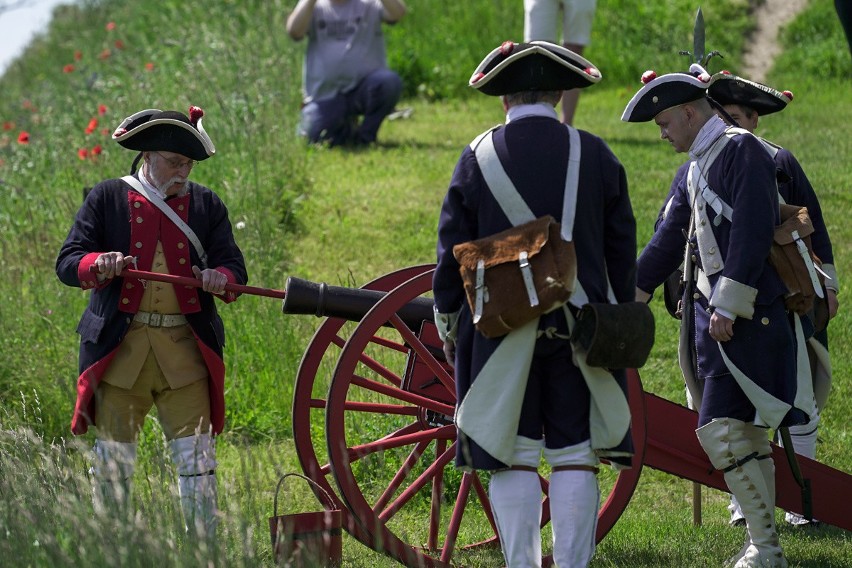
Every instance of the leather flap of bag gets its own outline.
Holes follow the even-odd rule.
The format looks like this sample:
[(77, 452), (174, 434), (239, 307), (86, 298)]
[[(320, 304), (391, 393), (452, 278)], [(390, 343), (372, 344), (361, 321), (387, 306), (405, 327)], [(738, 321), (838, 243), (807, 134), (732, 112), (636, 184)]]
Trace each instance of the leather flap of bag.
[(485, 269), (508, 262), (517, 262), (521, 251), (525, 251), (529, 257), (533, 257), (540, 252), (549, 239), (559, 235), (560, 227), (553, 217), (548, 215), (484, 238), (456, 245), (453, 249), (453, 253), (460, 265), (474, 271), (479, 260), (485, 260)]
[(792, 232), (797, 231), (800, 238), (803, 238), (812, 234), (814, 229), (806, 207), (783, 204), (781, 206), (781, 215), (782, 223), (776, 227), (774, 234), (774, 241), (780, 245), (785, 245), (793, 242)]

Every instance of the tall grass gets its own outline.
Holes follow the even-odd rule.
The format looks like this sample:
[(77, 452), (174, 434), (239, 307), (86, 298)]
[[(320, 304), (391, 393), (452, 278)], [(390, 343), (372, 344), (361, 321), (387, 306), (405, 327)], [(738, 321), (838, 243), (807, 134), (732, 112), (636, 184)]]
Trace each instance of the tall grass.
[[(95, 517), (89, 502), (88, 455), (92, 434), (69, 441), (67, 426), (75, 394), (77, 338), (73, 331), (87, 298), (83, 292), (60, 285), (53, 274), (53, 261), (87, 186), (126, 173), (133, 155), (108, 141), (120, 119), (140, 109), (202, 106), (218, 155), (195, 168), (192, 178), (216, 190), (226, 202), (247, 259), (251, 284), (282, 289), (288, 274), (355, 287), (400, 267), (432, 262), (438, 209), (459, 152), (476, 134), (503, 119), (498, 102), (467, 89), (467, 79), (483, 55), (506, 39), (522, 39), (522, 13), (520, 0), (459, 2), (408, 0), (410, 15), (388, 31), (389, 61), (404, 75), (411, 118), (386, 123), (376, 149), (348, 152), (305, 147), (295, 138), (303, 44), (289, 42), (282, 28), (293, 1), (134, 2), (129, 0), (89, 0), (57, 9), (52, 25), (0, 79), (0, 270), (0, 408), (0, 554), (14, 565), (198, 565), (257, 566), (272, 562), (266, 524), (278, 475), (299, 469), (291, 442), (293, 386), (299, 361), (319, 321), (309, 316), (284, 316), (277, 301), (248, 295), (221, 310), (228, 331), (227, 428), (219, 443), (224, 537), (216, 550), (200, 551), (185, 540), (172, 475), (156, 420), (149, 420), (143, 435), (136, 479), (137, 515), (120, 521)], [(682, 70), (689, 61), (677, 51), (691, 48), (695, 3), (679, 0), (643, 3), (613, 0), (599, 3), (592, 43), (584, 54), (601, 68), (605, 80), (582, 96), (576, 125), (606, 139), (627, 169), (642, 244), (648, 240), (656, 211), (681, 158), (659, 143), (654, 125), (625, 125), (617, 119), (645, 69)], [(786, 112), (761, 121), (764, 136), (794, 149), (822, 198), (844, 291), (852, 237), (841, 213), (850, 207), (850, 138), (841, 117), (852, 116), (848, 90), (852, 64), (829, 0), (817, 0), (783, 35), (787, 49), (770, 76), (775, 86), (793, 90), (797, 98)], [(723, 495), (713, 491), (705, 496), (706, 522), (703, 528), (690, 528), (687, 482), (648, 471), (620, 522), (600, 547), (594, 566), (713, 565), (739, 547), (740, 535), (725, 528)], [(851, 318), (842, 310), (830, 329), (836, 376), (835, 392), (823, 419), (818, 457), (834, 467), (852, 472), (852, 433), (849, 428)], [(746, 33), (753, 27), (746, 0), (713, 0), (701, 3), (707, 24), (707, 47), (725, 54), (710, 67), (736, 69)], [(679, 402), (684, 391), (674, 361), (676, 323), (654, 302), (658, 325), (657, 345), (642, 375), (646, 390)], [(801, 567), (852, 565), (849, 535), (828, 529), (805, 539), (784, 531), (783, 542)], [(385, 565), (389, 562), (347, 537), (345, 555), (352, 566)], [(296, 511), (317, 506), (310, 496), (295, 490), (284, 504)], [(499, 553), (472, 557), (471, 566), (495, 566)], [(81, 159), (77, 151), (101, 144), (102, 154)], [(16, 142), (21, 130), (30, 134), (28, 145)], [(94, 117), (99, 123), (91, 134), (84, 131)], [(317, 444), (323, 443), (322, 424), (318, 424)]]

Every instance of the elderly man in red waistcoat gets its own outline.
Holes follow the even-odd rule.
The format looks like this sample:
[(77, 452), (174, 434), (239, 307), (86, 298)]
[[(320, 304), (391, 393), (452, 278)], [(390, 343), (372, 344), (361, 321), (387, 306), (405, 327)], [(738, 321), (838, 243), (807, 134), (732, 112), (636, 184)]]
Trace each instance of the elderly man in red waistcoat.
[[(112, 136), (121, 146), (139, 152), (127, 177), (100, 182), (89, 192), (59, 253), (55, 269), (62, 283), (92, 291), (77, 329), (81, 337), (77, 399), (71, 425), (74, 434), (84, 434), (92, 424), (98, 430), (92, 472), (96, 481), (95, 508), (126, 507), (137, 451), (137, 438), (148, 412), (155, 405), (179, 475), (179, 487), (188, 533), (212, 540), (217, 522), (217, 493), (214, 437), (224, 429), (224, 327), (213, 300), (234, 301), (237, 295), (224, 289), (228, 283), (245, 284), (247, 276), (243, 255), (235, 241), (225, 205), (213, 191), (187, 179), (194, 165), (212, 156), (216, 150), (201, 123), (202, 109), (190, 106), (189, 116), (177, 111), (143, 110), (125, 119)], [(199, 279), (200, 288), (126, 278), (121, 273), (126, 267)]]

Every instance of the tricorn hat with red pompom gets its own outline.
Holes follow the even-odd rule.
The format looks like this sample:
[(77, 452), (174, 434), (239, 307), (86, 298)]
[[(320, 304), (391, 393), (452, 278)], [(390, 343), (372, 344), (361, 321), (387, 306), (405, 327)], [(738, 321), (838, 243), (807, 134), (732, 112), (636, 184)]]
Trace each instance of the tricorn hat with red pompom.
[(627, 122), (645, 122), (653, 120), (656, 116), (667, 109), (697, 100), (705, 97), (708, 85), (710, 81), (710, 76), (700, 65), (692, 64), (689, 73), (672, 73), (658, 76), (652, 71), (646, 71), (642, 77), (643, 86), (632, 98), (623, 112), (621, 120)]
[(534, 41), (527, 43), (515, 43), (507, 40), (499, 47), (491, 51), (476, 68), (469, 81), (469, 85), (488, 95), (498, 96), (527, 91), (555, 91), (586, 87), (601, 81), (601, 73), (592, 63), (572, 51), (553, 43), (542, 41)]
[(215, 153), (215, 148), (210, 138), (202, 127), (201, 118), (204, 113), (199, 107), (191, 106), (188, 116), (178, 111), (164, 111), (157, 109), (147, 109), (136, 113), (124, 119), (112, 135), (112, 139), (125, 148), (142, 152), (147, 151), (168, 151), (183, 155), (197, 161), (205, 160)]
[(708, 90), (708, 95), (722, 105), (736, 104), (752, 108), (761, 116), (766, 115), (783, 110), (794, 97), (789, 91), (780, 92), (768, 86), (739, 77), (726, 71), (722, 71), (713, 75)]

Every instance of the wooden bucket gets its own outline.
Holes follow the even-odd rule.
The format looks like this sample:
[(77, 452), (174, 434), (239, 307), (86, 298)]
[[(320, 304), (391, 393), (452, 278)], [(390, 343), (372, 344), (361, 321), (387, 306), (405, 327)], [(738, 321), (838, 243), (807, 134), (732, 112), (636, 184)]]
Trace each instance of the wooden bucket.
[[(342, 561), (342, 512), (336, 506), (328, 492), (308, 477), (297, 473), (284, 474), (279, 480), (274, 494), (273, 516), (269, 518), (269, 526), (274, 556), (276, 564), (297, 568), (330, 567), (339, 567)], [(278, 497), (285, 480), (290, 477), (302, 478), (325, 496), (324, 510), (320, 511), (278, 515)]]

